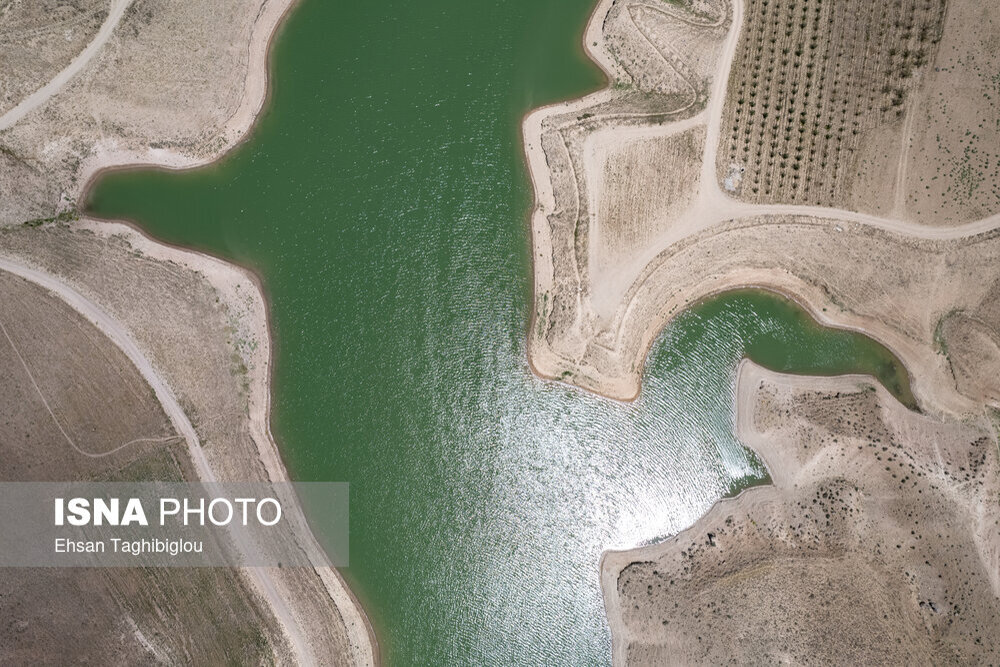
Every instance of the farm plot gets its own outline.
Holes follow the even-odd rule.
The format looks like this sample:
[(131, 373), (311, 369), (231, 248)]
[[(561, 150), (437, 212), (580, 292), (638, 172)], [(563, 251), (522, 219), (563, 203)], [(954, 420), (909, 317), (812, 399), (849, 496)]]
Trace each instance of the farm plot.
[[(596, 199), (591, 268), (595, 282), (600, 282), (601, 273), (612, 271), (635, 261), (654, 244), (654, 240), (677, 225), (692, 202), (697, 191), (698, 160), (701, 156), (705, 134), (703, 126), (676, 135), (663, 137), (652, 136), (630, 141), (608, 139), (592, 160), (602, 168), (600, 183), (587, 183)], [(591, 140), (599, 145), (599, 137)]]
[(748, 0), (744, 27), (730, 79), (723, 117), (717, 168), (728, 192), (751, 202), (794, 203), (841, 206), (847, 202), (857, 176), (856, 164), (859, 152), (876, 130), (902, 123), (908, 99), (923, 68), (932, 61), (942, 30), (946, 0), (896, 0), (874, 3), (867, 0)]

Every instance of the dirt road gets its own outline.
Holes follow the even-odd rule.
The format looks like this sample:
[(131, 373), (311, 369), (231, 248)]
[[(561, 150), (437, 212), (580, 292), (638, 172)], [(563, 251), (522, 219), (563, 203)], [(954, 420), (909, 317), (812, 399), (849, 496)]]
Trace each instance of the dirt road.
[[(120, 349), (136, 367), (150, 386), (174, 427), (185, 439), (191, 459), (201, 482), (215, 482), (216, 477), (203, 452), (196, 431), (171, 390), (142, 352), (128, 331), (96, 304), (67, 285), (49, 274), (0, 257), (0, 269), (19, 276), (49, 290), (90, 321)], [(279, 594), (268, 570), (264, 568), (252, 567), (244, 570), (260, 593), (266, 600), (285, 631), (299, 664), (310, 664), (314, 661), (301, 630), (291, 614), (284, 600)]]
[(89, 63), (109, 39), (120, 22), (132, 0), (111, 0), (110, 8), (106, 19), (91, 42), (61, 71), (40, 89), (27, 97), (0, 117), (0, 131), (8, 129), (28, 114), (46, 102)]
[[(651, 136), (665, 136), (689, 129), (692, 123), (704, 118), (706, 136), (696, 195), (690, 207), (673, 220), (664, 233), (614, 271), (601, 276), (599, 289), (593, 290), (591, 305), (601, 317), (611, 317), (634, 282), (668, 248), (690, 237), (730, 220), (767, 216), (800, 216), (828, 220), (832, 226), (839, 221), (856, 223), (915, 238), (930, 240), (955, 240), (970, 237), (1000, 228), (1000, 213), (975, 221), (955, 226), (936, 226), (917, 223), (897, 217), (885, 217), (849, 210), (822, 206), (748, 203), (733, 199), (721, 188), (717, 172), (717, 160), (725, 98), (730, 74), (737, 51), (744, 14), (744, 0), (731, 0), (732, 20), (720, 58), (705, 111), (694, 117), (644, 129)], [(601, 180), (594, 174), (601, 174), (604, 165), (595, 163), (593, 152), (584, 152), (584, 164), (592, 190), (591, 210), (596, 210), (594, 198), (600, 194)], [(636, 132), (635, 128), (616, 127), (602, 130), (612, 141)], [(896, 179), (905, 180), (905, 172)], [(892, 215), (900, 213), (898, 205)], [(897, 182), (897, 190), (902, 193), (902, 188)]]

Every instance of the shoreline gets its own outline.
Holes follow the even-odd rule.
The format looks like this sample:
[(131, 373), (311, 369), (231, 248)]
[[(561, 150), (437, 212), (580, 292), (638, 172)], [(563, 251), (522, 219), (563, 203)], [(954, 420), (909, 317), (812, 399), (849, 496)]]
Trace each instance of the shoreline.
[[(744, 488), (735, 495), (717, 499), (708, 509), (685, 528), (657, 542), (625, 550), (611, 549), (602, 552), (598, 565), (601, 589), (609, 626), (611, 630), (613, 664), (620, 665), (625, 661), (615, 659), (622, 654), (621, 648), (625, 645), (626, 629), (621, 613), (622, 607), (618, 594), (617, 580), (623, 567), (633, 562), (647, 558), (662, 557), (671, 550), (672, 545), (680, 544), (685, 536), (694, 533), (698, 523), (711, 512), (722, 508), (739, 506), (746, 497), (768, 487), (774, 487), (773, 481)], [(752, 419), (752, 411), (747, 409), (753, 397), (752, 390), (757, 384), (748, 380), (759, 380), (763, 372), (803, 379), (811, 377), (777, 373), (765, 369), (745, 357), (738, 364), (735, 383), (736, 389), (734, 400), (735, 424), (734, 432), (740, 442), (744, 441), (742, 436), (749, 425), (748, 419)], [(828, 376), (842, 382), (859, 380), (881, 385), (873, 376), (855, 375)], [(772, 464), (763, 453), (753, 449), (754, 454), (764, 466), (768, 479), (773, 479)]]
[(81, 213), (95, 182), (106, 173), (136, 169), (145, 170), (180, 171), (213, 165), (223, 160), (250, 139), (262, 113), (267, 109), (272, 93), (272, 75), (270, 67), (273, 44), (285, 25), (289, 15), (304, 0), (266, 0), (266, 4), (258, 12), (247, 49), (249, 56), (241, 101), (236, 110), (214, 134), (201, 143), (206, 144), (217, 138), (231, 136), (231, 143), (203, 158), (194, 157), (169, 149), (156, 149), (147, 147), (144, 151), (107, 149), (101, 145), (81, 163), (78, 184), (68, 197)]
[[(564, 335), (563, 344), (572, 344), (574, 361), (564, 351), (555, 352), (543, 337), (535, 334), (537, 323), (537, 297), (542, 294), (555, 294), (557, 256), (553, 242), (553, 232), (548, 223), (547, 216), (558, 212), (556, 204), (556, 187), (552, 179), (553, 171), (542, 143), (545, 121), (555, 116), (584, 112), (601, 104), (618, 102), (627, 97), (616, 84), (627, 81), (629, 89), (637, 80), (635, 75), (615, 60), (604, 36), (604, 25), (618, 0), (598, 0), (587, 22), (582, 39), (584, 53), (601, 71), (605, 79), (605, 87), (579, 97), (538, 107), (528, 112), (522, 119), (522, 145), (534, 195), (529, 219), (532, 259), (532, 285), (531, 316), (528, 329), (527, 354), (532, 371), (540, 378), (576, 386), (591, 393), (622, 402), (632, 402), (639, 396), (640, 387), (622, 390), (606, 377), (584, 377), (579, 374), (588, 371), (579, 363), (579, 359), (587, 356), (588, 342), (582, 339), (570, 340)], [(664, 127), (678, 123), (710, 124), (705, 116), (709, 109), (707, 103), (699, 104), (696, 93), (694, 100), (683, 106), (652, 112), (648, 110), (617, 111), (605, 117), (623, 119), (662, 119), (651, 126), (632, 128), (639, 133), (661, 133)], [(567, 252), (576, 275), (577, 295), (575, 308), (577, 325), (583, 318), (583, 299), (589, 298), (589, 283), (580, 272), (578, 252), (574, 249)], [(570, 158), (569, 170), (575, 180), (576, 168)], [(670, 117), (671, 121), (664, 126), (663, 117)], [(551, 371), (542, 371), (540, 366), (549, 366)], [(566, 372), (574, 381), (565, 382)], [(577, 207), (582, 193), (577, 192)]]
[[(585, 25), (580, 44), (585, 58), (600, 71), (604, 81), (601, 87), (582, 96), (557, 101), (543, 106), (530, 109), (521, 116), (519, 126), (521, 130), (518, 134), (522, 157), (522, 164), (527, 175), (532, 192), (531, 205), (525, 217), (527, 234), (530, 278), (527, 304), (529, 312), (526, 324), (524, 343), (525, 356), (529, 369), (536, 377), (545, 382), (551, 382), (576, 389), (580, 388), (543, 373), (536, 367), (531, 350), (532, 333), (536, 324), (536, 314), (535, 301), (537, 278), (535, 253), (537, 249), (534, 218), (542, 208), (542, 191), (538, 184), (529, 142), (529, 118), (545, 110), (578, 102), (591, 96), (612, 89), (612, 73), (588, 46), (588, 36), (603, 4), (610, 4), (614, 0), (596, 0)], [(620, 400), (598, 393), (597, 395), (614, 400)], [(546, 255), (551, 258), (551, 247)], [(547, 193), (552, 197), (551, 186)], [(543, 152), (541, 160), (545, 161)]]
[[(609, 79), (607, 87), (571, 101), (541, 106), (522, 119), (522, 144), (534, 192), (530, 215), (532, 287), (526, 346), (529, 367), (536, 376), (622, 402), (634, 402), (641, 392), (642, 376), (651, 346), (676, 314), (719, 292), (761, 287), (794, 301), (822, 325), (864, 333), (894, 354), (904, 365), (915, 400), (922, 409), (961, 415), (980, 408), (955, 388), (948, 360), (935, 353), (929, 332), (904, 327), (855, 302), (808, 267), (793, 270), (794, 264), (781, 258), (786, 249), (723, 263), (719, 254), (698, 260), (691, 257), (760, 227), (762, 232), (776, 234), (799, 225), (848, 253), (858, 250), (871, 235), (888, 245), (913, 247), (932, 242), (939, 258), (987, 240), (1000, 223), (1000, 213), (957, 227), (933, 227), (830, 207), (746, 204), (724, 194), (715, 182), (715, 144), (728, 76), (743, 30), (743, 1), (727, 1), (733, 23), (716, 55), (708, 99), (701, 111), (707, 132), (694, 207), (675, 221), (618, 276), (594, 276), (590, 254), (599, 229), (583, 169), (589, 166), (585, 140), (564, 137), (565, 131), (593, 132), (593, 127), (623, 133), (636, 131), (629, 123), (621, 123), (621, 108), (584, 122), (565, 119), (602, 101), (617, 100), (641, 112), (616, 90), (629, 87), (610, 82), (634, 83), (636, 74), (611, 60), (618, 41), (617, 33), (604, 34), (604, 24), (613, 19), (614, 1), (599, 0), (589, 20), (584, 38), (584, 51)], [(668, 120), (651, 118), (639, 127), (658, 134), (691, 121), (681, 114)], [(612, 310), (600, 304), (594, 286), (610, 280), (621, 294)], [(912, 322), (942, 315), (930, 306), (923, 312), (903, 312)], [(700, 261), (699, 270), (684, 272), (684, 263)], [(547, 127), (542, 124), (560, 116), (567, 122)], [(830, 232), (850, 232), (840, 239)], [(545, 148), (541, 144), (543, 136), (552, 143)]]
[[(764, 465), (766, 480), (741, 489), (736, 495), (720, 497), (688, 526), (656, 542), (627, 549), (609, 549), (602, 552), (598, 565), (601, 590), (612, 638), (613, 665), (624, 664), (614, 658), (622, 653), (621, 648), (625, 644), (626, 630), (621, 612), (622, 607), (618, 594), (617, 579), (623, 568), (631, 563), (646, 559), (662, 558), (684, 542), (685, 537), (694, 534), (702, 519), (714, 512), (721, 512), (727, 508), (738, 508), (751, 497), (765, 490), (775, 488), (774, 473), (780, 463), (772, 458), (773, 453), (744, 444)], [(848, 374), (820, 376), (773, 371), (744, 356), (738, 364), (735, 378), (734, 413), (734, 435), (741, 444), (748, 442), (748, 435), (751, 431), (753, 416), (752, 404), (759, 382), (767, 376), (780, 378), (789, 385), (799, 386), (815, 391), (843, 389), (852, 384), (871, 386), (886, 394), (890, 400), (899, 402), (875, 376), (863, 374)]]
[[(541, 124), (545, 117), (552, 114), (556, 109), (566, 112), (585, 108), (599, 101), (597, 97), (606, 97), (613, 92), (614, 74), (608, 62), (601, 57), (604, 53), (592, 50), (591, 45), (596, 41), (598, 45), (604, 40), (597, 23), (604, 20), (597, 18), (607, 13), (600, 10), (612, 5), (615, 0), (596, 0), (585, 26), (581, 39), (582, 52), (589, 61), (599, 69), (604, 79), (604, 86), (580, 96), (558, 101), (530, 109), (520, 119), (520, 141), (523, 160), (532, 190), (532, 203), (527, 215), (527, 228), (529, 241), (531, 289), (526, 337), (526, 354), (530, 370), (541, 379), (571, 386), (554, 376), (541, 372), (536, 366), (532, 352), (532, 340), (537, 316), (535, 304), (539, 279), (537, 255), (547, 260), (550, 267), (553, 260), (551, 236), (541, 237), (536, 219), (544, 209), (554, 210), (554, 189), (551, 182), (547, 159), (541, 145)], [(542, 174), (547, 175), (544, 184), (540, 179)]]
[[(911, 389), (910, 393), (915, 402), (913, 408), (907, 407), (918, 412), (922, 412), (920, 402), (912, 391), (913, 375), (907, 362), (892, 346), (862, 326), (839, 323), (826, 316), (822, 309), (816, 310), (811, 302), (790, 290), (766, 281), (733, 283), (701, 294), (671, 315), (650, 342), (642, 356), (646, 360), (663, 331), (679, 316), (689, 310), (704, 304), (716, 298), (741, 292), (756, 292), (790, 302), (811, 318), (816, 325), (826, 329), (856, 333), (862, 335), (886, 349), (897, 360), (904, 371)], [(641, 395), (645, 370), (645, 366), (639, 376), (639, 386), (631, 396), (624, 398), (615, 396), (598, 389), (586, 388), (545, 374), (537, 370), (529, 355), (528, 362), (534, 374), (544, 381), (557, 384), (564, 388), (588, 393), (614, 402), (626, 404), (634, 403)], [(771, 371), (792, 376), (818, 378), (850, 377), (856, 374), (819, 375), (790, 371)], [(757, 364), (751, 357), (743, 357), (741, 362), (748, 361)], [(875, 383), (884, 386), (878, 379), (873, 377)]]
[[(672, 545), (681, 543), (685, 536), (693, 533), (699, 521), (717, 508), (736, 507), (748, 496), (768, 487), (773, 487), (773, 463), (761, 451), (750, 449), (764, 466), (768, 481), (744, 488), (734, 495), (719, 498), (702, 514), (685, 528), (654, 543), (642, 545), (627, 550), (609, 549), (602, 552), (598, 565), (600, 584), (608, 622), (611, 629), (613, 663), (620, 664), (613, 658), (621, 652), (617, 645), (624, 642), (625, 628), (621, 613), (622, 607), (618, 595), (617, 579), (623, 567), (645, 557), (661, 557), (670, 550)], [(815, 376), (784, 374), (768, 370), (744, 357), (737, 366), (734, 401), (735, 423), (734, 434), (741, 443), (752, 418), (752, 410), (748, 409), (753, 398), (754, 380), (759, 380), (763, 373), (793, 377), (800, 381), (806, 379), (815, 379)], [(833, 379), (843, 382), (862, 381), (881, 386), (877, 379), (868, 375), (850, 374), (837, 376), (827, 376), (826, 380)]]
[[(625, 404), (637, 400), (642, 392), (649, 354), (666, 327), (680, 314), (719, 295), (744, 290), (764, 291), (793, 303), (820, 327), (862, 334), (888, 351), (900, 364), (914, 408), (902, 403), (874, 376), (852, 374), (818, 376), (770, 371), (744, 357), (737, 366), (734, 434), (739, 442), (747, 444), (748, 394), (752, 395), (749, 369), (794, 378), (793, 384), (820, 388), (862, 381), (913, 413), (933, 417), (982, 414), (982, 408), (950, 383), (950, 360), (939, 354), (923, 331), (892, 326), (894, 322), (845, 298), (853, 307), (842, 305), (816, 274), (776, 260), (771, 266), (756, 258), (732, 263), (708, 263), (703, 272), (675, 275), (698, 256), (685, 251), (701, 242), (714, 251), (714, 239), (738, 238), (738, 234), (723, 236), (766, 218), (786, 224), (807, 224), (823, 232), (868, 231), (898, 243), (929, 241), (941, 255), (963, 246), (955, 240), (975, 243), (976, 237), (992, 230), (1000, 216), (989, 216), (960, 229), (912, 229), (893, 220), (824, 207), (750, 206), (722, 197), (713, 224), (696, 226), (646, 258), (625, 288), (620, 301), (608, 316), (595, 317), (589, 311), (593, 285), (588, 263), (595, 213), (587, 191), (579, 183), (581, 166), (575, 163), (560, 122), (546, 127), (545, 122), (581, 112), (616, 97), (616, 80), (629, 81), (629, 76), (618, 77), (610, 58), (611, 43), (603, 38), (602, 24), (614, 2), (598, 0), (584, 32), (584, 51), (608, 78), (606, 87), (576, 99), (536, 108), (522, 118), (522, 146), (533, 189), (532, 207), (528, 216), (532, 275), (525, 357), (535, 377)], [(608, 567), (627, 552), (632, 560), (643, 560), (652, 550), (676, 543), (716, 508), (737, 507), (773, 482), (742, 489), (736, 495), (716, 500), (689, 527), (654, 544), (624, 552), (603, 551), (598, 568), (615, 664), (621, 664), (621, 647), (630, 642), (617, 589), (621, 567)], [(701, 161), (699, 187), (715, 187), (717, 137), (710, 135), (722, 122), (712, 116), (705, 119), (708, 132), (704, 153), (714, 159)], [(705, 104), (707, 113), (715, 106), (721, 112), (733, 57), (721, 59), (712, 84), (715, 99)], [(771, 481), (782, 462), (769, 459), (756, 447), (744, 444), (760, 459)], [(742, 21), (736, 23), (733, 45), (737, 45), (743, 33)], [(655, 279), (673, 276), (674, 282), (657, 287)], [(733, 16), (741, 16), (742, 4), (735, 0)], [(541, 140), (552, 136), (548, 156)], [(709, 171), (713, 186), (702, 186)], [(934, 312), (928, 308), (925, 317), (933, 323)], [(570, 129), (589, 130), (579, 123)], [(621, 124), (619, 136), (628, 130)]]
[[(625, 620), (620, 578), (628, 567), (641, 564), (660, 565), (661, 573), (684, 562), (685, 551), (705, 537), (701, 531), (712, 530), (710, 521), (721, 521), (727, 516), (739, 515), (756, 506), (768, 508), (775, 502), (775, 494), (791, 494), (803, 484), (802, 474), (808, 479), (826, 479), (822, 477), (809, 478), (810, 471), (822, 459), (829, 466), (837, 467), (832, 453), (826, 460), (814, 450), (784, 451), (787, 443), (768, 434), (758, 426), (756, 408), (761, 386), (779, 387), (784, 391), (821, 393), (873, 391), (880, 416), (912, 437), (924, 433), (923, 428), (929, 423), (943, 427), (981, 428), (996, 448), (996, 432), (984, 416), (971, 420), (943, 419), (911, 411), (899, 401), (873, 376), (866, 374), (849, 374), (834, 376), (809, 376), (770, 370), (748, 359), (742, 359), (737, 367), (734, 398), (734, 434), (763, 464), (769, 481), (743, 489), (735, 495), (717, 499), (687, 527), (657, 542), (628, 549), (611, 549), (603, 551), (599, 563), (599, 574), (603, 599), (612, 633), (613, 665), (623, 665), (631, 642), (643, 643), (647, 628), (633, 626), (631, 634)], [(961, 459), (941, 461), (936, 442), (926, 448), (926, 459), (962, 472)], [(861, 476), (883, 470), (881, 461), (859, 470)], [(950, 483), (960, 485), (962, 479), (952, 476)], [(876, 479), (874, 485), (885, 483)], [(941, 477), (948, 484), (948, 476)], [(722, 564), (730, 557), (724, 556)]]
[[(109, 220), (86, 216), (75, 223), (78, 228), (106, 237), (123, 236), (129, 244), (151, 259), (184, 266), (207, 281), (234, 312), (241, 278), (248, 281), (259, 298), (263, 316), (247, 318), (254, 329), (253, 334), (267, 349), (266, 359), (258, 347), (252, 354), (254, 363), (248, 367), (250, 390), (248, 402), (251, 437), (271, 482), (291, 481), (281, 455), (281, 449), (270, 428), (273, 369), (275, 343), (271, 336), (270, 303), (265, 285), (260, 275), (251, 267), (192, 248), (162, 241), (146, 233), (137, 222), (122, 220)], [(341, 603), (346, 595), (364, 627), (373, 664), (380, 665), (379, 646), (372, 622), (359, 598), (336, 568), (318, 568), (314, 571), (320, 577), (332, 600), (344, 618), (345, 625), (350, 631), (351, 625)], [(313, 541), (312, 548), (320, 548), (307, 524), (308, 536)]]
[(708, 291), (679, 309), (663, 322), (640, 354), (643, 362), (634, 391), (631, 395), (622, 396), (597, 386), (584, 387), (540, 370), (532, 353), (533, 341), (538, 315), (536, 299), (540, 282), (538, 258), (543, 258), (548, 269), (554, 263), (551, 237), (542, 234), (546, 221), (536, 222), (539, 216), (544, 217), (543, 210), (555, 210), (554, 194), (548, 162), (540, 143), (543, 120), (555, 112), (568, 113), (590, 107), (602, 97), (613, 96), (615, 77), (600, 25), (615, 0), (596, 0), (586, 24), (581, 40), (582, 52), (600, 71), (604, 79), (604, 86), (578, 97), (557, 101), (530, 110), (522, 116), (520, 138), (523, 160), (532, 189), (532, 204), (527, 216), (527, 225), (530, 259), (530, 285), (529, 314), (525, 336), (525, 352), (529, 370), (541, 380), (576, 389), (621, 403), (634, 403), (641, 393), (646, 360), (663, 330), (681, 313), (722, 294), (744, 290), (760, 290), (791, 301), (804, 311), (818, 324), (827, 328), (850, 331), (864, 335), (885, 348), (898, 360), (906, 374), (911, 395), (919, 411), (920, 402), (912, 391), (914, 376), (911, 366), (889, 342), (862, 326), (836, 322), (825, 315), (823, 308), (816, 308), (810, 300), (765, 279), (736, 283)]
[[(899, 361), (906, 373), (911, 394), (919, 411), (929, 413), (961, 415), (977, 409), (976, 405), (949, 386), (941, 387), (932, 382), (937, 375), (934, 362), (941, 356), (918, 341), (909, 339), (889, 326), (854, 313), (837, 304), (817, 286), (794, 274), (773, 269), (745, 268), (717, 276), (707, 284), (699, 283), (690, 293), (695, 297), (680, 303), (667, 303), (675, 309), (643, 334), (647, 339), (640, 351), (642, 363), (639, 369), (636, 391), (627, 401), (634, 401), (641, 391), (645, 361), (663, 329), (683, 312), (721, 294), (743, 290), (758, 290), (771, 293), (794, 303), (819, 325), (827, 328), (854, 332), (865, 336), (885, 348)], [(920, 382), (919, 377), (928, 378), (925, 382)]]
[[(272, 482), (289, 478), (281, 454), (281, 449), (271, 430), (271, 405), (275, 341), (271, 335), (270, 300), (263, 279), (253, 267), (191, 247), (167, 242), (148, 233), (138, 221), (124, 219), (106, 219), (84, 213), (86, 204), (95, 183), (107, 173), (130, 170), (180, 171), (213, 165), (223, 160), (250, 139), (254, 129), (271, 99), (272, 91), (271, 53), (275, 40), (285, 25), (285, 20), (302, 0), (274, 0), (259, 10), (248, 47), (249, 57), (243, 95), (239, 107), (214, 136), (233, 135), (235, 141), (207, 158), (195, 158), (169, 150), (148, 149), (144, 152), (98, 150), (81, 165), (80, 184), (70, 196), (80, 212), (78, 227), (104, 235), (124, 234), (130, 243), (151, 258), (181, 264), (200, 274), (232, 305), (234, 295), (229, 291), (238, 289), (239, 277), (249, 280), (262, 304), (264, 314), (250, 323), (259, 340), (267, 346), (266, 359), (259, 348), (252, 353), (255, 362), (250, 370), (250, 422), (258, 452)], [(316, 572), (343, 618), (353, 648), (352, 655), (360, 663), (381, 664), (378, 638), (371, 620), (360, 599), (336, 568), (317, 568)], [(359, 622), (363, 628), (364, 642), (357, 631)], [(308, 537), (314, 539), (310, 528)]]
[[(899, 362), (900, 366), (906, 373), (908, 388), (912, 387), (914, 377), (907, 364), (895, 349), (868, 330), (860, 326), (838, 323), (825, 315), (823, 309), (816, 310), (812, 303), (791, 291), (766, 281), (737, 283), (706, 292), (676, 311), (667, 321), (661, 332), (677, 317), (689, 310), (722, 296), (740, 292), (752, 292), (763, 293), (790, 302), (810, 317), (816, 325), (826, 329), (856, 333), (862, 335), (883, 347)], [(771, 372), (797, 377), (820, 378), (852, 377), (859, 374), (844, 374), (820, 375), (791, 371), (775, 371), (767, 369)], [(906, 406), (910, 409), (921, 413), (920, 404), (910, 388), (910, 396), (914, 401), (914, 407)], [(647, 359), (660, 334), (656, 334), (643, 355)], [(763, 365), (749, 357), (743, 357), (740, 362), (740, 367), (747, 361), (766, 369)], [(636, 394), (627, 402), (632, 402), (637, 399), (641, 391), (642, 375), (640, 375), (640, 387)], [(875, 383), (885, 387), (877, 377), (860, 374), (859, 377), (871, 377)]]

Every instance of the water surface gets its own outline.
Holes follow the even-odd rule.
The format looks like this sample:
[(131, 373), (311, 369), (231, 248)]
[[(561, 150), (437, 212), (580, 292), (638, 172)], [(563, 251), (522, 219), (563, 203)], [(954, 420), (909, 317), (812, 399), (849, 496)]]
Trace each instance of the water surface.
[(498, 3), (440, 0), (346, 3), (305, 0), (293, 13), (274, 50), (273, 99), (250, 140), (218, 165), (184, 173), (137, 171), (110, 174), (92, 191), (91, 210), (101, 216), (133, 218), (156, 237), (247, 263), (261, 274), (269, 296), (275, 339), (273, 427), (293, 479), (351, 482), (351, 567), (344, 572), (373, 617), (388, 664), (603, 664), (611, 657), (596, 567), (602, 549), (642, 544), (689, 525), (733, 485), (760, 478), (761, 467), (732, 437), (733, 376), (738, 359), (748, 353), (776, 368), (806, 372), (870, 372), (906, 380), (885, 350), (854, 333), (823, 331), (790, 303), (756, 292), (716, 298), (677, 318), (654, 346), (642, 395), (634, 404), (618, 404), (532, 377), (526, 364), (524, 338), (531, 288), (526, 219), (532, 200), (519, 146), (519, 118), (532, 107), (587, 92), (602, 83), (598, 70), (584, 60), (579, 43), (591, 0), (510, 0)]

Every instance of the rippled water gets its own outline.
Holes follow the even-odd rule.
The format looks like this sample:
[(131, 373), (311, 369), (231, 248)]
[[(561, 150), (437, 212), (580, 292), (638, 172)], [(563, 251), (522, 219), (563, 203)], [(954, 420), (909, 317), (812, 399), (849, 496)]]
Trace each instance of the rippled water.
[[(732, 382), (737, 360), (747, 352), (776, 368), (829, 373), (851, 370), (900, 373), (884, 349), (851, 333), (821, 331), (794, 306), (758, 292), (722, 296), (679, 317), (654, 347), (643, 392), (635, 404), (623, 405), (539, 380), (529, 373), (523, 348), (530, 287), (526, 224), (531, 197), (519, 147), (519, 119), (531, 107), (591, 90), (601, 79), (579, 52), (579, 36), (592, 4), (587, 0), (511, 0), (501, 4), (446, 0), (340, 3), (305, 0), (294, 12), (275, 49), (273, 101), (251, 140), (218, 166), (186, 173), (128, 172), (106, 176), (92, 195), (92, 210), (104, 216), (134, 218), (154, 235), (248, 263), (262, 273), (271, 303), (276, 350), (273, 423), (291, 474), (298, 480), (346, 480), (352, 484), (351, 566), (345, 573), (370, 612), (389, 664), (602, 664), (611, 657), (598, 581), (600, 551), (642, 544), (689, 525), (723, 494), (763, 472), (732, 437)], [(310, 519), (321, 527), (323, 511), (312, 509)]]

